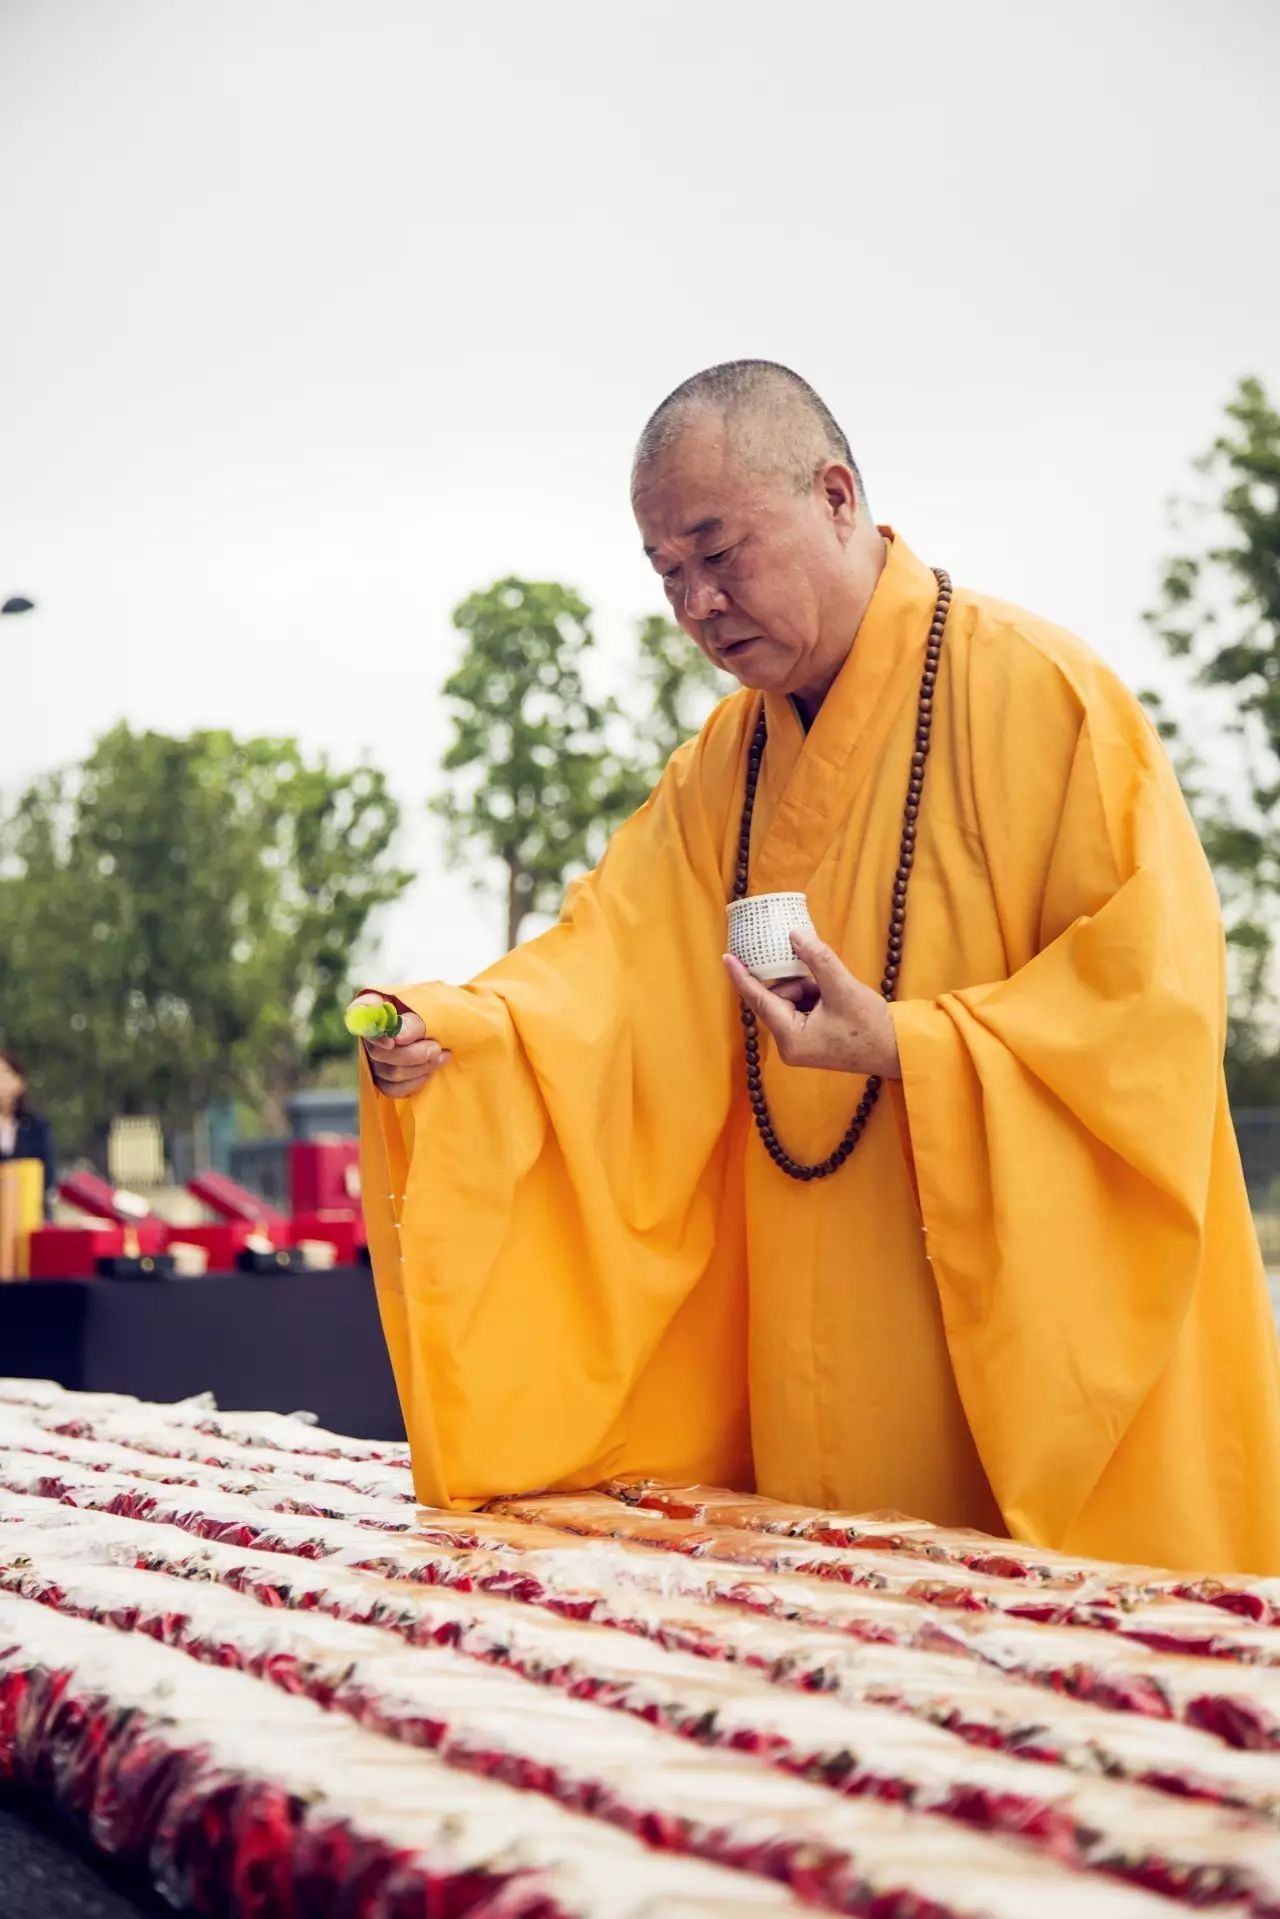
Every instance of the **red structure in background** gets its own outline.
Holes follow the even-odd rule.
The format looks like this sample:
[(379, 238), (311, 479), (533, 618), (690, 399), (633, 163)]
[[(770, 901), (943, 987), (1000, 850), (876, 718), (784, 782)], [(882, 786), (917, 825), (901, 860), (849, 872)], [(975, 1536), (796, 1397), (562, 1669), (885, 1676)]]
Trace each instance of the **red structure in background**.
[(31, 1233), (29, 1253), (29, 1278), (33, 1280), (95, 1277), (98, 1259), (121, 1257), (124, 1246), (124, 1228), (104, 1222), (81, 1226), (45, 1225)]
[(293, 1229), (297, 1240), (320, 1240), (334, 1244), (339, 1264), (353, 1264), (363, 1257), (368, 1243), (360, 1201), (358, 1140), (347, 1137), (325, 1137), (293, 1141), (289, 1150), (289, 1186)]
[(71, 1174), (60, 1183), (60, 1194), (96, 1222), (88, 1226), (44, 1225), (30, 1235), (29, 1272), (31, 1279), (95, 1277), (98, 1259), (121, 1257), (132, 1251), (147, 1257), (163, 1253), (170, 1234), (167, 1225), (153, 1216), (145, 1201), (116, 1189), (92, 1171)]
[(207, 1171), (188, 1181), (187, 1190), (219, 1218), (215, 1223), (173, 1228), (172, 1237), (205, 1250), (209, 1271), (232, 1270), (251, 1237), (268, 1238), (274, 1247), (289, 1247), (296, 1240), (289, 1220), (248, 1189), (218, 1171)]
[(91, 1172), (71, 1174), (59, 1186), (62, 1197), (90, 1217), (85, 1225), (45, 1225), (31, 1234), (29, 1266), (31, 1279), (94, 1278), (101, 1259), (121, 1256), (134, 1248), (143, 1255), (161, 1254), (172, 1240), (204, 1249), (210, 1271), (231, 1271), (250, 1240), (263, 1237), (280, 1249), (315, 1240), (333, 1245), (338, 1265), (355, 1264), (363, 1257), (367, 1243), (359, 1197), (358, 1142), (350, 1137), (295, 1140), (289, 1146), (290, 1215), (278, 1210), (249, 1189), (216, 1170), (199, 1174), (188, 1183), (188, 1191), (219, 1218), (213, 1223), (175, 1227), (155, 1217), (146, 1203)]
[(289, 1220), (259, 1196), (221, 1172), (211, 1170), (197, 1175), (188, 1181), (187, 1190), (223, 1220), (258, 1227), (265, 1233), (287, 1235), (290, 1230)]
[(322, 1211), (360, 1212), (359, 1140), (343, 1137), (294, 1140), (289, 1147), (289, 1184), (291, 1208), (294, 1214)]

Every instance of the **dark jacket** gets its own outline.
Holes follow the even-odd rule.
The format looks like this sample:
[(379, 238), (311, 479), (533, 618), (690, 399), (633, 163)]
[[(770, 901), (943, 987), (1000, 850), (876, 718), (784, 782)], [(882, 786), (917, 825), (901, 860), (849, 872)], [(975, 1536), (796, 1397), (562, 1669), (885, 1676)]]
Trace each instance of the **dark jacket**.
[(46, 1217), (51, 1217), (57, 1178), (56, 1163), (51, 1127), (43, 1115), (29, 1112), (18, 1117), (13, 1153), (6, 1153), (0, 1143), (0, 1158), (27, 1159), (39, 1159), (44, 1166), (45, 1204)]

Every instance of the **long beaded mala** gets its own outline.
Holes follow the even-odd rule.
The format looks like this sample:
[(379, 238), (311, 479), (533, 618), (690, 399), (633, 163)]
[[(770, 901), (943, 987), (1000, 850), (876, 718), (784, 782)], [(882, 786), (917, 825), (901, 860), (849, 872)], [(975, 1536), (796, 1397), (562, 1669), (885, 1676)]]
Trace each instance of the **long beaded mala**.
[[(930, 746), (935, 686), (952, 591), (950, 576), (935, 567), (938, 595), (927, 641), (918, 701), (916, 731), (904, 810), (899, 859), (894, 880), (884, 973), (880, 990), (886, 1001), (894, 1000), (901, 967), (908, 887), (913, 865), (924, 774)], [(812, 1165), (794, 1161), (779, 1141), (771, 1119), (763, 1085), (757, 1016), (745, 1003), (740, 1009), (744, 1032), (748, 1092), (757, 1130), (772, 1161), (785, 1175), (800, 1182), (827, 1178), (836, 1173), (855, 1150), (883, 1088), (880, 1075), (869, 1076), (853, 1117), (839, 1143), (827, 1158)], [(734, 901), (746, 896), (752, 824), (757, 785), (767, 737), (766, 717), (762, 706), (749, 752), (733, 894)]]

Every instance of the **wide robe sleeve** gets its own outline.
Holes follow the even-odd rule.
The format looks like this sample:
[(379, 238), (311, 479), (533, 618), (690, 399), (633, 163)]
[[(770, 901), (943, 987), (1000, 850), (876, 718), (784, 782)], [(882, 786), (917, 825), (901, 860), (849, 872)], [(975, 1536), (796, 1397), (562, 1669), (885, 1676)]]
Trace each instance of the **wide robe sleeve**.
[(1047, 655), (1034, 642), (1000, 630), (973, 643), (968, 671), (952, 700), (967, 709), (974, 818), (1009, 959), (1009, 977), (895, 1007), (910, 1144), (926, 1238), (962, 1402), (994, 1494), (1013, 1535), (1065, 1548), (1133, 1558), (1142, 1544), (1168, 1563), (1269, 1565), (1280, 1555), (1276, 1345), (1223, 1089), (1224, 949), (1214, 885), (1165, 751), (1137, 704), (1090, 655)]
[(614, 836), (601, 867), (571, 890), (561, 922), (462, 989), (435, 984), (393, 989), (455, 1057), (410, 1101), (385, 1100), (362, 1071), (362, 1176), (379, 1303), (411, 1446), (420, 1499), (462, 1506), (515, 1490), (588, 1484), (620, 1470), (748, 1476), (742, 1203), (728, 1194), (742, 1160), (731, 1123), (734, 1014), (719, 958), (725, 947), (724, 834), (742, 758), (746, 705), (735, 698), (716, 712), (700, 740), (678, 753), (647, 805)]

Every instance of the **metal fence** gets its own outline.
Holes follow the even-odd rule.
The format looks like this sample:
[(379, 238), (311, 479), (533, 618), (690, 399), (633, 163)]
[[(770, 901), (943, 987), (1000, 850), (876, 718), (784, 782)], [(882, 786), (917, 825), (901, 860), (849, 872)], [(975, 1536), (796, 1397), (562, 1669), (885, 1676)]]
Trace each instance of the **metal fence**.
[(174, 1183), (182, 1187), (196, 1173), (211, 1167), (225, 1173), (277, 1208), (289, 1210), (288, 1152), (291, 1141), (338, 1135), (352, 1136), (358, 1132), (358, 1099), (353, 1093), (324, 1089), (299, 1093), (287, 1102), (289, 1135), (239, 1139), (225, 1127), (202, 1124), (195, 1132), (172, 1135), (169, 1144), (170, 1169)]
[(230, 1177), (257, 1194), (275, 1208), (287, 1211), (289, 1206), (288, 1154), (290, 1141), (283, 1138), (265, 1138), (254, 1140), (233, 1142), (229, 1150), (229, 1170)]
[[(211, 1163), (257, 1192), (272, 1205), (285, 1207), (288, 1193), (288, 1138), (217, 1141), (217, 1150), (210, 1152), (206, 1139), (180, 1134), (169, 1143), (173, 1181), (179, 1185)], [(1276, 1216), (1280, 1224), (1280, 1107), (1246, 1108), (1235, 1108), (1233, 1117), (1251, 1204), (1257, 1213)], [(355, 1099), (348, 1095), (323, 1093), (300, 1096), (290, 1107), (290, 1137), (305, 1138), (333, 1132), (354, 1134), (358, 1125)], [(125, 1184), (141, 1184), (134, 1167), (134, 1178)]]
[(1256, 1211), (1280, 1213), (1280, 1108), (1238, 1108), (1232, 1113), (1251, 1203)]

